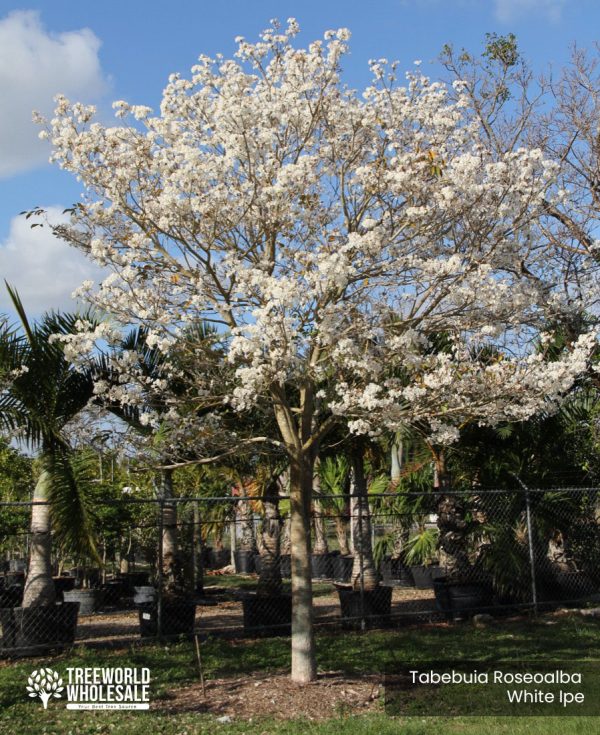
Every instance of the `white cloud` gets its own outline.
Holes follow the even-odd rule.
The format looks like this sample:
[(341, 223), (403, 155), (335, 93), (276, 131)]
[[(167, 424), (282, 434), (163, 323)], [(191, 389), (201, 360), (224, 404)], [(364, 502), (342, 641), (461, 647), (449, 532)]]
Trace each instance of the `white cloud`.
[[(31, 224), (42, 220), (32, 217), (27, 221), (23, 215), (12, 219), (8, 238), (0, 246), (0, 312), (14, 311), (4, 285), (4, 279), (17, 289), (28, 314), (35, 315), (50, 309), (73, 310), (79, 305), (71, 297), (71, 293), (86, 279), (97, 281), (103, 276), (102, 271), (78, 251), (53, 235), (48, 226), (31, 228)], [(47, 207), (48, 220), (56, 224), (67, 220), (59, 207)]]
[(542, 18), (555, 24), (560, 21), (563, 7), (565, 6), (566, 0), (494, 0), (495, 6), (495, 16), (500, 22), (509, 23), (519, 20), (526, 16), (530, 16), (534, 15), (538, 18)]
[(53, 111), (53, 97), (59, 93), (89, 102), (108, 88), (98, 57), (100, 42), (93, 32), (87, 28), (63, 33), (53, 33), (45, 29), (37, 11), (14, 11), (0, 21), (0, 177), (6, 177), (35, 167), (48, 160), (49, 146), (38, 139), (39, 128), (31, 122), (33, 109), (48, 115)]

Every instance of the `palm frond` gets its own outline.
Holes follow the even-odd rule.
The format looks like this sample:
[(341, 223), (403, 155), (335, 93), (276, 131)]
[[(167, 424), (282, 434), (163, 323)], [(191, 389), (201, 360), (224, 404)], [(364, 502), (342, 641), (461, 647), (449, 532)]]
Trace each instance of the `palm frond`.
[(404, 554), (404, 559), (407, 564), (426, 564), (432, 561), (436, 554), (439, 537), (439, 530), (436, 528), (423, 528), (420, 532), (413, 535), (408, 539), (407, 545)]
[(89, 498), (92, 494), (97, 458), (92, 452), (75, 453), (62, 446), (59, 450), (42, 455), (43, 468), (49, 473), (48, 500), (52, 509), (53, 532), (55, 539), (62, 548), (78, 557), (100, 562), (93, 531)]

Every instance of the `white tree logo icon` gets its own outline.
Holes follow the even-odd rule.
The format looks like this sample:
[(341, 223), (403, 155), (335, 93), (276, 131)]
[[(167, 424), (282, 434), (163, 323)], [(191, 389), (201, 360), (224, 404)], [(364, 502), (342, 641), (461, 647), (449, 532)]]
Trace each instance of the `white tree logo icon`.
[(49, 668), (42, 669), (33, 671), (28, 680), (27, 689), (30, 697), (40, 697), (43, 703), (44, 709), (47, 709), (48, 702), (52, 696), (60, 699), (63, 688), (63, 682), (58, 673)]

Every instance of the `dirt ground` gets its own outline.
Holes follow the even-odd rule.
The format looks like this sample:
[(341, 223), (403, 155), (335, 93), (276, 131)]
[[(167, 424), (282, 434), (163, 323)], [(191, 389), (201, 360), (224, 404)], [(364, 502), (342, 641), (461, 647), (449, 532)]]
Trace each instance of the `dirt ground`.
[[(139, 639), (139, 629), (138, 612), (134, 609), (125, 610), (121, 609), (79, 617), (76, 636), (76, 642), (110, 642), (119, 639), (124, 642)], [(211, 589), (206, 596), (206, 604), (198, 604), (196, 611), (196, 630), (200, 633), (240, 633), (243, 629), (243, 614), (241, 601), (231, 599), (231, 590), (220, 594), (218, 589)], [(402, 617), (407, 622), (415, 622), (416, 617), (422, 621), (436, 618), (433, 590), (422, 590), (398, 587), (393, 589), (392, 606), (392, 616)], [(337, 625), (340, 620), (340, 608), (338, 594), (332, 588), (332, 594), (314, 596), (315, 622), (320, 625)]]
[(255, 674), (237, 678), (207, 680), (204, 694), (200, 683), (178, 689), (171, 692), (168, 699), (157, 702), (153, 708), (167, 714), (187, 712), (210, 713), (218, 717), (248, 721), (258, 718), (268, 717), (279, 719), (305, 718), (311, 720), (322, 720), (343, 714), (364, 713), (381, 707), (382, 687), (381, 676), (363, 676), (359, 679), (348, 678), (337, 672), (321, 673), (316, 681), (305, 685), (296, 685), (289, 680), (289, 671), (272, 675)]

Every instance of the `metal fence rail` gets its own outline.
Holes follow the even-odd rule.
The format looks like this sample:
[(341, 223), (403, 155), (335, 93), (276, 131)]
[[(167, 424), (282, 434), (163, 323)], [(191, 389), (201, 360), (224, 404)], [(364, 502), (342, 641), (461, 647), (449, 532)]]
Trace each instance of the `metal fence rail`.
[[(438, 620), (455, 620), (478, 614), (503, 615), (524, 609), (537, 610), (600, 599), (600, 490), (594, 488), (518, 489), (438, 493), (386, 493), (364, 497), (318, 495), (313, 504), (311, 533), (314, 619), (317, 626), (338, 630), (405, 625)], [(102, 565), (75, 558), (53, 545), (50, 562), (56, 603), (47, 607), (21, 605), (34, 541), (29, 529), (32, 503), (0, 503), (0, 514), (11, 519), (0, 530), (0, 657), (81, 643), (107, 644), (199, 634), (247, 636), (289, 634), (291, 617), (289, 507), (286, 497), (268, 500), (252, 497), (200, 498), (125, 498), (95, 504), (94, 519)]]

